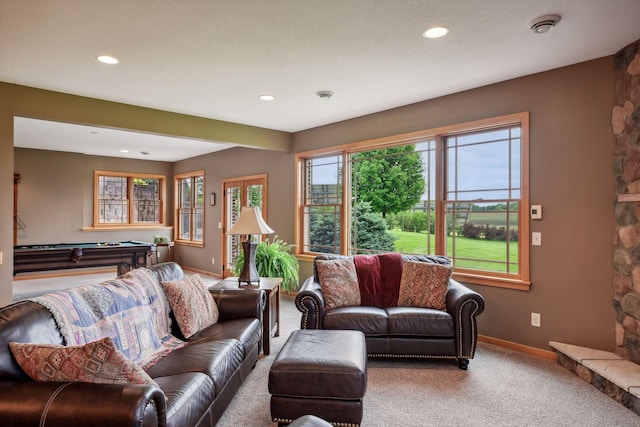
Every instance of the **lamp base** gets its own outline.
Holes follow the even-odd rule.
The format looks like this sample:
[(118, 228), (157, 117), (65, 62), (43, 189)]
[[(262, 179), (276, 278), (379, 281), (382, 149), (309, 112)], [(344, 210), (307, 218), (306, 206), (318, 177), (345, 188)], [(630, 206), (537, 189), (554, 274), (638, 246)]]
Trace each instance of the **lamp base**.
[(252, 241), (243, 241), (242, 244), (244, 256), (243, 268), (238, 280), (240, 287), (244, 283), (250, 285), (254, 282), (258, 284), (260, 283), (260, 277), (258, 274), (255, 263), (255, 254), (257, 247), (257, 243)]

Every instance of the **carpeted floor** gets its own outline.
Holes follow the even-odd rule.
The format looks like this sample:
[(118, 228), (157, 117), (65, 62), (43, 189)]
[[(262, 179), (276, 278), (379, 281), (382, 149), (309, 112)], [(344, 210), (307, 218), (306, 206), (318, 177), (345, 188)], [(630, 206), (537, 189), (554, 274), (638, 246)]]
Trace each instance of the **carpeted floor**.
[[(470, 363), (468, 371), (462, 371), (452, 361), (392, 360), (370, 359), (368, 363), (368, 387), (364, 402), (363, 427), (432, 426), (640, 426), (640, 417), (552, 361), (523, 354), (492, 345), (480, 343), (475, 357)], [(283, 295), (281, 302), (281, 335), (273, 338), (271, 355), (261, 358), (218, 423), (218, 427), (248, 427), (275, 426), (271, 423), (267, 382), (269, 369), (278, 352), (291, 332), (299, 327), (300, 314), (295, 307), (292, 296)], [(89, 275), (40, 280), (23, 280), (14, 282), (14, 300), (35, 296), (47, 290), (94, 283), (113, 278), (113, 273), (102, 275)], [(213, 282), (214, 278), (203, 276), (203, 280)]]
[[(452, 361), (392, 360), (370, 359), (368, 363), (368, 386), (364, 401), (363, 427), (440, 426), (640, 426), (640, 417), (552, 361), (527, 355), (488, 344), (480, 343), (475, 358), (471, 360), (468, 371), (462, 371)], [(283, 295), (281, 302), (281, 336), (272, 338), (272, 354), (258, 361), (257, 366), (247, 379), (219, 422), (218, 427), (252, 426), (274, 426), (270, 418), (268, 383), (268, 371), (277, 353), (291, 332), (299, 327), (300, 316), (291, 296)]]

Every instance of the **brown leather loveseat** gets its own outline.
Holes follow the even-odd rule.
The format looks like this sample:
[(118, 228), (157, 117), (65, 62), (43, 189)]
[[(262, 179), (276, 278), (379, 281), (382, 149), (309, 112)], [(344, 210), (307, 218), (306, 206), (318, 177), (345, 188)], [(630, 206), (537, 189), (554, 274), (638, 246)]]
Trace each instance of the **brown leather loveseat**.
[[(265, 300), (264, 292), (257, 290), (228, 291), (211, 291), (219, 309), (219, 319), (216, 323), (201, 330), (190, 338), (185, 346), (175, 349), (146, 371), (156, 384), (102, 384), (83, 382), (36, 382), (26, 375), (14, 358), (8, 342), (66, 344), (50, 311), (38, 302), (20, 301), (0, 309), (0, 425), (12, 426), (214, 426), (257, 361), (261, 343), (261, 315)], [(171, 281), (183, 278), (183, 271), (177, 263), (162, 263), (151, 268), (159, 281)], [(171, 325), (172, 335), (182, 337), (174, 320)]]
[[(301, 329), (334, 329), (359, 330), (365, 334), (368, 356), (375, 357), (443, 358), (457, 360), (461, 369), (467, 369), (469, 360), (474, 357), (477, 341), (476, 317), (484, 310), (484, 300), (482, 296), (453, 279), (449, 280), (445, 309), (424, 308), (397, 306), (398, 290), (403, 265), (407, 261), (442, 264), (449, 265), (449, 260), (442, 256), (383, 254), (379, 260), (372, 256), (357, 255), (350, 257), (335, 255), (324, 255), (316, 257), (314, 264), (314, 275), (308, 278), (301, 287), (295, 301), (298, 310), (302, 312)], [(318, 273), (318, 261), (334, 260), (342, 258), (353, 258), (357, 267), (361, 259), (357, 274), (360, 287), (361, 304), (326, 309), (326, 303)], [(378, 283), (393, 282), (391, 293), (381, 298), (362, 286), (363, 276), (373, 276)], [(372, 272), (366, 259), (388, 265), (380, 272)], [(396, 255), (396, 262), (388, 256)]]

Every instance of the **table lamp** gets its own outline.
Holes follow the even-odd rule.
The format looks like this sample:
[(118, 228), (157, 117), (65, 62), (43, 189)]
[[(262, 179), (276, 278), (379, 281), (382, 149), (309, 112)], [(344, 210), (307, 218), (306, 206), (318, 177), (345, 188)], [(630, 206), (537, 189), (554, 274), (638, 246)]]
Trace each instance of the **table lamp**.
[(240, 215), (237, 221), (227, 234), (232, 235), (247, 235), (247, 240), (242, 242), (244, 257), (243, 269), (239, 277), (239, 284), (240, 286), (243, 282), (249, 284), (255, 282), (259, 283), (260, 279), (255, 264), (255, 254), (258, 243), (251, 240), (251, 235), (262, 235), (274, 233), (274, 230), (269, 227), (263, 219), (259, 208), (251, 206), (242, 207)]

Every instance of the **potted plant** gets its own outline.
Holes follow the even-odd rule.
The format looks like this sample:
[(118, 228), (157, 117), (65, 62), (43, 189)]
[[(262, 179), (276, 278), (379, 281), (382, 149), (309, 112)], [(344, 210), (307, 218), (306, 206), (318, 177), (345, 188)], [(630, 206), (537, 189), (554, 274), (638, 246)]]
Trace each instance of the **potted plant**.
[(153, 239), (155, 244), (165, 244), (165, 245), (170, 243), (170, 238), (166, 236), (155, 235)]
[[(257, 245), (255, 256), (255, 261), (258, 274), (262, 277), (275, 277), (282, 278), (281, 289), (286, 292), (290, 292), (298, 287), (299, 275), (299, 265), (296, 257), (290, 252), (293, 246), (279, 239), (277, 235), (271, 239), (267, 239)], [(233, 273), (238, 276), (242, 270), (244, 261), (244, 253), (241, 251), (236, 258), (233, 267)]]

